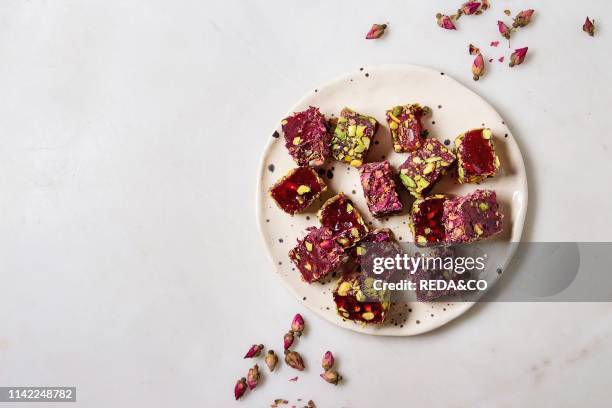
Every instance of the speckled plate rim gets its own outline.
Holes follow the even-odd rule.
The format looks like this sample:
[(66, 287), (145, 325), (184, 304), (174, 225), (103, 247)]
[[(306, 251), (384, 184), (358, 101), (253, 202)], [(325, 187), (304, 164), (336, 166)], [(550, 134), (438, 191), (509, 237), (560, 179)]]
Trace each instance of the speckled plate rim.
[[(465, 313), (478, 302), (457, 302), (453, 312), (446, 314), (444, 319), (438, 319), (435, 323), (410, 333), (394, 332), (363, 331), (359, 325), (342, 325), (336, 320), (330, 318), (328, 314), (323, 313), (307, 301), (303, 300), (295, 288), (286, 280), (281, 278), (282, 283), (288, 291), (310, 311), (337, 326), (346, 329), (365, 335), (400, 337), (413, 336), (433, 331), (449, 323)], [(262, 243), (274, 267), (276, 268), (274, 257), (270, 248), (266, 242), (266, 235), (264, 231), (263, 201), (265, 197), (262, 193), (262, 185), (264, 176), (266, 160), (275, 141), (271, 137), (266, 144), (259, 161), (259, 170), (257, 174), (256, 198), (256, 213), (258, 227)], [(514, 221), (512, 233), (511, 242), (520, 242), (522, 236), (528, 205), (528, 184), (523, 156), (513, 134), (511, 132), (508, 140), (518, 152), (518, 160), (513, 162), (513, 166), (519, 169), (524, 175), (521, 194), (523, 199), (523, 204), (518, 215)], [(428, 67), (411, 64), (383, 64), (379, 65), (369, 66), (360, 69), (371, 72), (382, 71), (390, 69), (401, 70), (420, 70), (439, 75), (445, 75), (447, 80), (462, 88), (467, 92), (481, 99), (485, 105), (495, 113), (499, 121), (504, 121), (497, 111), (487, 100), (452, 77), (445, 73)], [(350, 80), (355, 74), (351, 72), (336, 77), (318, 86), (317, 89), (321, 89), (339, 82)], [(283, 117), (293, 114), (312, 94), (307, 93), (290, 108)], [(517, 246), (511, 245), (508, 255), (501, 267), (505, 270), (513, 259)], [(270, 133), (277, 131), (278, 123)]]

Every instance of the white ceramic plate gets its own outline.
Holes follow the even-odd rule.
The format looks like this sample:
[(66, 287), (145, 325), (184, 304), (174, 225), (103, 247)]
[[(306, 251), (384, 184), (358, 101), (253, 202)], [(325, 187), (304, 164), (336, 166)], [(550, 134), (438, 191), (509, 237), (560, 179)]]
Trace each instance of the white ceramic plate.
[[(337, 115), (345, 105), (359, 112), (375, 117), (381, 125), (366, 161), (388, 160), (396, 168), (404, 161), (406, 155), (393, 152), (390, 135), (385, 120), (385, 110), (395, 105), (419, 102), (433, 108), (433, 114), (424, 123), (429, 132), (429, 137), (452, 141), (459, 134), (469, 129), (484, 126), (491, 128), (495, 136), (495, 146), (501, 162), (500, 174), (479, 185), (459, 185), (448, 175), (434, 187), (433, 191), (459, 195), (472, 191), (478, 187), (496, 190), (502, 211), (505, 215), (503, 232), (494, 239), (504, 242), (520, 242), (527, 206), (527, 184), (523, 158), (513, 137), (501, 116), (482, 98), (445, 74), (428, 68), (409, 65), (385, 65), (363, 68), (314, 89), (293, 106), (286, 115), (317, 105), (325, 116)], [(296, 165), (286, 151), (280, 123), (271, 135), (261, 161), (257, 190), (257, 208), (258, 220), (265, 244), (280, 278), (295, 296), (314, 312), (339, 326), (367, 334), (404, 336), (422, 333), (432, 330), (452, 320), (467, 311), (474, 303), (454, 300), (432, 303), (400, 302), (395, 305), (385, 324), (363, 326), (343, 319), (336, 314), (331, 293), (336, 282), (305, 284), (287, 257), (288, 251), (296, 244), (296, 238), (304, 236), (305, 227), (319, 224), (315, 214), (323, 201), (315, 203), (304, 213), (291, 217), (278, 208), (267, 193), (269, 187)], [(338, 192), (345, 192), (354, 202), (370, 226), (390, 228), (400, 242), (412, 241), (412, 237), (407, 225), (407, 212), (381, 220), (374, 219), (367, 209), (357, 170), (339, 162), (329, 162), (324, 166), (328, 191), (323, 200)], [(505, 269), (513, 254), (515, 246), (509, 245), (495, 256), (494, 265)], [(402, 196), (405, 210), (411, 207), (411, 200), (405, 191)]]

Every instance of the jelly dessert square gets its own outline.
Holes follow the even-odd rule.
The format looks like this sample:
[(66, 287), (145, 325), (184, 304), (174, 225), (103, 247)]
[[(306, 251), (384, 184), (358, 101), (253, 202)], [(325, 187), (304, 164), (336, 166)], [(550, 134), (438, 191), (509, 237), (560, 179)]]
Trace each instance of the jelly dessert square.
[(399, 167), (400, 172), (399, 176), (402, 183), (413, 196), (419, 198), (434, 185), (437, 181), (455, 161), (455, 155), (446, 147), (436, 139), (430, 139), (425, 142), (423, 146), (417, 150), (409, 153), (407, 160)]
[(455, 143), (457, 154), (457, 170), (459, 183), (473, 183), (478, 182), (495, 175), (500, 165), (499, 159), (495, 152), (493, 141), (493, 135), (490, 129), (484, 128), (471, 130), (460, 135), (455, 139)]
[(386, 112), (386, 118), (390, 128), (392, 137), (394, 150), (397, 152), (407, 152), (415, 150), (421, 147), (422, 143), (425, 138), (426, 134), (421, 121), (423, 117), (429, 115), (432, 110), (428, 107), (423, 107), (418, 104), (412, 104), (410, 105), (396, 106)]
[(388, 290), (378, 290), (374, 288), (376, 278), (367, 276), (358, 272), (352, 272), (342, 276), (338, 281), (333, 294), (334, 301), (336, 305), (337, 313), (345, 319), (365, 324), (367, 323), (378, 324), (383, 323), (390, 306), (390, 294)]
[(447, 199), (444, 195), (437, 194), (421, 199), (417, 199), (413, 204), (411, 211), (411, 216), (409, 222), (409, 226), (413, 234), (415, 243), (420, 246), (442, 243), (446, 242), (446, 232), (442, 220), (443, 216), (444, 204)]
[(496, 199), (496, 195), (495, 191), (489, 190), (477, 190), (468, 195), (446, 200), (443, 206), (443, 221), (448, 243), (467, 243), (487, 238), (499, 233), (502, 229), (503, 214), (499, 212), (499, 206)]
[(373, 163), (366, 163), (359, 168), (360, 178), (367, 204), (372, 215), (376, 217), (396, 213), (402, 210), (402, 205), (397, 192), (393, 172), (388, 161)]
[(342, 192), (326, 201), (318, 212), (318, 217), (322, 225), (331, 229), (335, 237), (342, 246), (346, 248), (351, 247), (368, 233), (368, 229), (359, 212), (354, 206), (352, 201), (346, 197)]
[(382, 271), (378, 270), (375, 265), (375, 259), (380, 258), (391, 258), (395, 259), (398, 255), (402, 256), (403, 252), (395, 239), (394, 239), (392, 231), (386, 228), (371, 230), (353, 249), (352, 257), (360, 270), (363, 274), (387, 281), (388, 281), (400, 271), (395, 268), (388, 268), (384, 267)]
[[(421, 267), (409, 276), (416, 287), (415, 289), (417, 301), (422, 302), (428, 302), (433, 301), (444, 296), (453, 295), (463, 292), (457, 289), (460, 283), (465, 283), (469, 278), (469, 272), (461, 273), (456, 272), (452, 267), (453, 263), (448, 263), (446, 259), (455, 257), (455, 253), (451, 248), (445, 247), (434, 247), (430, 253), (426, 255), (429, 259), (425, 267)], [(432, 281), (439, 281), (454, 282), (453, 286), (449, 285), (442, 289), (436, 289), (428, 283)], [(414, 255), (419, 257), (419, 254)]]
[(289, 251), (289, 257), (296, 266), (305, 282), (311, 283), (317, 281), (326, 276), (338, 268), (345, 260), (344, 250), (340, 244), (333, 238), (333, 233), (329, 228), (323, 227), (319, 228), (315, 227), (309, 227), (307, 236), (301, 240), (297, 239), (297, 245)]
[(328, 131), (326, 119), (320, 112), (318, 108), (310, 106), (307, 110), (295, 113), (293, 115), (286, 118), (281, 122), (285, 140), (285, 145), (292, 157), (299, 166), (320, 166), (324, 164), (326, 158), (330, 156), (330, 147), (331, 136)]
[(270, 195), (281, 209), (287, 213), (292, 215), (303, 211), (313, 203), (327, 188), (323, 180), (317, 174), (314, 170), (308, 167), (299, 167), (288, 171), (290, 172), (274, 184), (269, 191)]
[(374, 118), (354, 112), (350, 109), (345, 107), (341, 112), (334, 131), (331, 144), (332, 155), (336, 160), (346, 162), (353, 166), (357, 167), (361, 166), (368, 152), (377, 129), (378, 123)]

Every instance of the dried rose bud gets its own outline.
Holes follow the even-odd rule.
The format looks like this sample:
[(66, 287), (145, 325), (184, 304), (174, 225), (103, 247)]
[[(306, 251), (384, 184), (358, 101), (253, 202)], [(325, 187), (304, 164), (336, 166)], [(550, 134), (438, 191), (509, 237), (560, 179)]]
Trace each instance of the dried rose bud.
[(500, 33), (504, 38), (509, 39), (510, 39), (511, 31), (509, 27), (503, 22), (502, 21), (498, 21), (497, 23), (498, 25), (498, 29)]
[(483, 11), (488, 9), (490, 5), (489, 4), (489, 0), (482, 0), (482, 3), (481, 8)]
[(528, 9), (522, 11), (518, 13), (514, 19), (513, 24), (514, 28), (527, 26), (530, 22), (533, 15), (535, 11), (532, 9)]
[(235, 399), (237, 400), (241, 398), (244, 394), (246, 392), (247, 386), (246, 380), (243, 376), (243, 378), (239, 379), (236, 384), (234, 390)]
[(291, 324), (291, 329), (298, 337), (301, 336), (303, 331), (304, 331), (305, 325), (303, 317), (299, 313), (295, 315)]
[(297, 381), (299, 377), (297, 376), (293, 377), (288, 380), (291, 382), (297, 382)]
[(285, 362), (291, 367), (299, 371), (303, 371), (305, 367), (302, 358), (299, 353), (289, 350), (285, 350)]
[(471, 55), (475, 55), (479, 53), (481, 53), (480, 52), (479, 48), (475, 47), (473, 44), (469, 44), (469, 54)]
[(335, 370), (331, 369), (324, 371), (324, 373), (320, 374), (320, 377), (324, 379), (327, 382), (332, 384), (337, 385), (338, 383), (342, 378)]
[(253, 344), (250, 348), (244, 357), (245, 359), (248, 358), (254, 358), (259, 356), (264, 347), (262, 344), (257, 345)]
[(461, 6), (461, 12), (466, 15), (470, 15), (475, 14), (480, 8), (482, 3), (478, 2), (468, 1)]
[(528, 49), (528, 47), (523, 47), (525, 48), (516, 49), (514, 53), (511, 54), (509, 66), (511, 67), (522, 64), (526, 56)]
[(322, 366), (324, 370), (328, 370), (333, 367), (334, 363), (334, 358), (333, 354), (329, 351), (327, 351), (324, 355), (323, 359), (322, 360)]
[(478, 81), (481, 76), (483, 75), (485, 68), (484, 60), (482, 54), (479, 53), (476, 57), (472, 65), (473, 80)]
[(595, 22), (594, 18), (592, 21), (588, 16), (583, 26), (583, 31), (584, 31), (590, 35), (592, 37), (594, 36), (595, 28), (594, 24)]
[(436, 20), (438, 25), (442, 28), (449, 30), (456, 30), (456, 26), (454, 25), (453, 20), (449, 16), (438, 13), (436, 16)]
[(288, 331), (284, 336), (284, 349), (287, 350), (291, 347), (294, 341), (294, 336), (292, 331)]
[(368, 32), (365, 38), (368, 39), (377, 39), (381, 37), (384, 33), (387, 27), (387, 24), (373, 24), (371, 28)]
[(260, 375), (258, 365), (256, 364), (250, 369), (249, 370), (246, 379), (249, 390), (253, 390), (257, 386)]
[(278, 357), (277, 356), (274, 352), (273, 350), (269, 350), (265, 358), (265, 360), (266, 364), (271, 372), (273, 372), (275, 368), (278, 361)]
[(493, 41), (489, 44), (491, 45), (489, 46), (496, 47), (499, 45), (499, 41)]

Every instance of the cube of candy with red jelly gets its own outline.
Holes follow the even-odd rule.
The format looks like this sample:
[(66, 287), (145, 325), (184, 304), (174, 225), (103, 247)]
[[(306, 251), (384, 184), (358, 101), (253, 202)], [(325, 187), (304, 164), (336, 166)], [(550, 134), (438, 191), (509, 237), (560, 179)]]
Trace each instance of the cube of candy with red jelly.
[(418, 104), (396, 106), (386, 112), (386, 118), (390, 128), (392, 137), (394, 150), (397, 152), (408, 152), (418, 149), (422, 144), (426, 136), (426, 132), (423, 127), (422, 122), (422, 118), (430, 114), (432, 110), (428, 107), (423, 107)]
[(411, 217), (409, 221), (409, 226), (413, 234), (415, 243), (420, 246), (442, 243), (446, 242), (446, 231), (442, 221), (444, 204), (447, 199), (444, 195), (437, 194), (421, 199), (417, 199), (413, 204), (411, 212)]
[(478, 182), (495, 175), (500, 166), (500, 162), (498, 157), (495, 152), (492, 131), (487, 128), (480, 128), (471, 130), (458, 136), (455, 140), (455, 144), (457, 153), (457, 169), (458, 179), (460, 183), (473, 183)]
[[(338, 280), (336, 288), (333, 292), (333, 296), (337, 311), (339, 315), (346, 319), (365, 324), (378, 324), (383, 323), (390, 306), (390, 294), (388, 290), (384, 290), (379, 286), (380, 284), (375, 285), (376, 278), (354, 271), (344, 275)], [(375, 289), (376, 285), (380, 289)]]
[(343, 192), (326, 201), (318, 212), (318, 217), (322, 225), (331, 229), (335, 238), (345, 248), (351, 247), (368, 233), (368, 229), (362, 217), (358, 211), (354, 206), (352, 201), (345, 196)]
[(397, 192), (393, 172), (388, 161), (367, 163), (359, 167), (360, 179), (370, 212), (376, 217), (396, 213), (402, 210), (402, 205)]
[(378, 127), (378, 123), (375, 118), (360, 114), (350, 109), (345, 107), (341, 112), (336, 124), (331, 143), (332, 156), (337, 160), (348, 163), (352, 166), (358, 167), (362, 165), (367, 154)]
[(308, 167), (299, 167), (289, 171), (288, 174), (275, 183), (269, 190), (270, 195), (281, 209), (287, 213), (292, 215), (303, 211), (313, 203), (327, 188), (323, 180), (317, 174), (314, 170)]
[(455, 161), (455, 156), (452, 152), (436, 139), (428, 139), (421, 148), (409, 153), (407, 159), (399, 168), (400, 172), (399, 176), (402, 183), (413, 196), (419, 198), (432, 187)]
[(447, 236), (447, 242), (452, 243), (467, 243), (487, 238), (499, 233), (502, 229), (503, 214), (499, 210), (495, 191), (479, 189), (468, 195), (454, 198), (446, 200), (443, 205), (443, 217), (442, 219)]
[(327, 127), (327, 122), (323, 114), (321, 114), (318, 108), (310, 106), (306, 111), (297, 112), (286, 118), (281, 122), (285, 140), (285, 145), (292, 157), (299, 166), (320, 166), (324, 164), (326, 158), (330, 156), (330, 145), (331, 137)]
[(323, 227), (319, 228), (315, 227), (309, 227), (307, 237), (297, 240), (297, 245), (289, 251), (289, 257), (295, 265), (300, 273), (302, 278), (305, 282), (310, 283), (317, 281), (333, 272), (345, 261), (344, 249), (333, 237), (333, 233), (329, 228)]
[(404, 253), (395, 239), (390, 229), (383, 228), (370, 231), (352, 250), (351, 255), (363, 274), (387, 281), (400, 271), (394, 267), (390, 268), (383, 267), (380, 271), (381, 266), (376, 264), (376, 258), (391, 258), (395, 259), (399, 254), (400, 256)]

